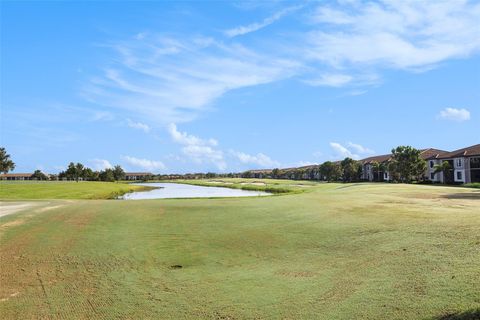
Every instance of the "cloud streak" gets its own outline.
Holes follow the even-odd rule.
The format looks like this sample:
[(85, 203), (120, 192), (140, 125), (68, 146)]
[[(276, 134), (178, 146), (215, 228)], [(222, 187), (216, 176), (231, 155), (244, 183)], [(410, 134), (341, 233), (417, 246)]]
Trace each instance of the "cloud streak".
[(127, 125), (131, 128), (132, 128), (144, 131), (146, 133), (148, 133), (149, 132), (151, 128), (146, 124), (139, 122), (132, 121), (131, 119), (127, 119)]
[(130, 39), (110, 46), (118, 55), (102, 73), (92, 77), (83, 89), (82, 96), (90, 102), (116, 109), (129, 115), (146, 118), (161, 124), (188, 122), (193, 120), (200, 114), (210, 109), (213, 102), (226, 93), (232, 90), (269, 83), (294, 76), (300, 66), (298, 62), (285, 58), (276, 58), (270, 54), (261, 54), (238, 43), (226, 44), (218, 42), (211, 38), (200, 37), (176, 39), (171, 37), (151, 36), (146, 35), (141, 39)]
[(130, 156), (122, 156), (122, 159), (128, 164), (136, 168), (139, 168), (150, 171), (156, 171), (165, 169), (167, 167), (161, 161), (151, 160), (142, 158), (138, 158)]
[(295, 11), (301, 8), (301, 6), (296, 6), (292, 7), (289, 7), (277, 12), (271, 16), (266, 18), (262, 21), (253, 23), (245, 26), (241, 26), (227, 30), (224, 32), (226, 36), (231, 38), (234, 37), (247, 34), (253, 32), (257, 31), (272, 24), (286, 15)]
[(262, 153), (259, 153), (255, 155), (252, 155), (237, 151), (231, 150), (230, 153), (231, 155), (242, 163), (245, 164), (250, 164), (255, 165), (262, 168), (268, 168), (280, 166), (279, 162), (273, 160), (268, 156)]

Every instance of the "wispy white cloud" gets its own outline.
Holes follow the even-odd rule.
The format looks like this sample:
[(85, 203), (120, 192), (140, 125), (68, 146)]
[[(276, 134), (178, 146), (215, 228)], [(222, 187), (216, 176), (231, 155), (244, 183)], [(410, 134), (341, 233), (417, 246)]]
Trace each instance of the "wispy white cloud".
[(334, 150), (335, 154), (335, 156), (342, 158), (346, 158), (347, 157), (355, 159), (359, 159), (359, 155), (353, 153), (344, 146), (339, 143), (335, 142), (330, 142), (330, 147)]
[(107, 160), (103, 159), (94, 159), (88, 162), (92, 163), (91, 164), (93, 169), (99, 171), (109, 168), (113, 168), (112, 164)]
[(306, 80), (305, 82), (313, 86), (321, 86), (340, 87), (344, 86), (349, 83), (353, 80), (353, 77), (349, 75), (343, 74), (322, 74), (324, 75), (320, 75), (320, 77), (313, 79)]
[(347, 146), (352, 149), (356, 152), (360, 154), (373, 154), (374, 152), (374, 151), (370, 149), (359, 144), (353, 143), (348, 141)]
[(333, 150), (335, 154), (335, 157), (340, 158), (345, 158), (347, 157), (358, 160), (359, 159), (363, 156), (374, 153), (374, 151), (370, 149), (359, 144), (351, 143), (353, 142), (348, 142), (346, 146), (343, 145), (337, 142), (330, 142), (330, 146)]
[(360, 4), (356, 1), (342, 1), (308, 5), (312, 10), (311, 19), (303, 19), (300, 26), (296, 26), (281, 36), (273, 34), (268, 37), (268, 46), (263, 41), (243, 42), (243, 38), (238, 36), (259, 30), (298, 10), (301, 6), (287, 7), (260, 22), (234, 28), (224, 32), (229, 38), (218, 39), (202, 36), (187, 36), (182, 34), (166, 36), (149, 32), (142, 32), (123, 41), (111, 42), (108, 47), (114, 50), (113, 59), (84, 86), (82, 94), (88, 101), (115, 109), (125, 114), (123, 117), (139, 118), (162, 124), (187, 122), (196, 119), (198, 115), (211, 110), (215, 101), (232, 90), (266, 84), (294, 77), (310, 85), (349, 88), (351, 95), (364, 93), (363, 88), (380, 84), (384, 69), (424, 71), (435, 67), (446, 60), (465, 58), (480, 51), (480, 3), (468, 1), (422, 1), (380, 0)]
[(159, 161), (146, 159), (142, 158), (138, 158), (130, 156), (122, 156), (122, 157), (126, 163), (136, 168), (138, 168), (150, 171), (156, 171), (165, 169), (166, 167), (163, 162)]
[(459, 122), (470, 120), (470, 112), (466, 109), (462, 108), (462, 109), (448, 107), (442, 110), (441, 110), (438, 116), (438, 118), (446, 120), (458, 121)]
[(262, 153), (259, 153), (255, 155), (245, 154), (247, 153), (231, 150), (230, 149), (230, 154), (244, 164), (251, 164), (264, 168), (269, 168), (278, 166), (281, 164), (277, 161), (273, 160), (268, 156)]
[(319, 26), (318, 30), (310, 31), (307, 36), (310, 47), (308, 51), (310, 57), (331, 65), (335, 68), (356, 67), (386, 67), (400, 69), (420, 69), (437, 64), (447, 59), (456, 58), (462, 58), (480, 50), (480, 29), (477, 24), (480, 19), (480, 3), (464, 1), (385, 1), (371, 2), (360, 5), (355, 2), (348, 4), (343, 3), (338, 5), (320, 5), (313, 15), (313, 19)]
[(182, 148), (183, 153), (196, 163), (200, 164), (207, 163), (211, 163), (215, 165), (219, 170), (223, 171), (227, 169), (227, 164), (224, 158), (224, 155), (222, 151), (211, 147), (202, 145), (188, 145)]
[(280, 19), (284, 16), (297, 10), (301, 8), (301, 6), (292, 6), (294, 7), (289, 7), (281, 10), (277, 12), (271, 16), (264, 19), (263, 21), (250, 24), (249, 25), (236, 27), (225, 31), (225, 35), (229, 37), (234, 37), (247, 34), (253, 32), (257, 31), (271, 24)]
[(196, 136), (188, 134), (189, 133), (178, 131), (176, 124), (172, 123), (168, 125), (168, 131), (173, 140), (178, 143), (185, 145), (206, 145), (215, 146), (219, 143), (214, 139), (202, 139)]
[(127, 119), (127, 123), (128, 127), (136, 129), (141, 130), (147, 133), (149, 132), (151, 128), (146, 124), (139, 122), (132, 121), (131, 119)]
[(105, 111), (93, 111), (92, 110), (93, 114), (91, 118), (91, 121), (109, 121), (114, 119), (114, 117), (111, 112)]
[(83, 89), (82, 96), (90, 102), (114, 108), (120, 111), (148, 118), (155, 122), (165, 124), (187, 122), (194, 119), (201, 113), (209, 110), (212, 102), (231, 90), (268, 83), (293, 76), (300, 66), (300, 62), (285, 58), (277, 58), (271, 54), (262, 54), (236, 43), (224, 44), (207, 37), (182, 38), (182, 40), (154, 35), (146, 35), (141, 39), (131, 39), (110, 45), (118, 53), (110, 65), (104, 68), (102, 73), (92, 77)]
[(203, 139), (193, 135), (178, 130), (175, 124), (171, 123), (167, 129), (173, 141), (182, 145), (182, 153), (194, 162), (199, 164), (206, 163), (214, 164), (219, 170), (224, 171), (227, 167), (223, 152), (215, 147), (218, 145), (217, 140), (211, 138), (209, 139)]

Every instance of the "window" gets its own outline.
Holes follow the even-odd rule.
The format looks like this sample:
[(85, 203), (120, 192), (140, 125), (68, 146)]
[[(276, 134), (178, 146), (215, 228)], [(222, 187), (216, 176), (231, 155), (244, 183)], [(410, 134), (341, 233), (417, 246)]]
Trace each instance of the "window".
[(457, 180), (462, 180), (462, 173), (463, 172), (459, 171), (457, 173)]
[(435, 179), (435, 173), (431, 173), (430, 175), (430, 179), (433, 180)]
[(457, 167), (462, 167), (462, 159), (460, 158), (455, 159), (457, 160)]
[(430, 168), (433, 168), (434, 166), (434, 162), (432, 161), (430, 161)]
[(480, 157), (475, 157), (477, 158), (470, 158), (470, 168), (472, 169), (476, 169), (480, 168)]

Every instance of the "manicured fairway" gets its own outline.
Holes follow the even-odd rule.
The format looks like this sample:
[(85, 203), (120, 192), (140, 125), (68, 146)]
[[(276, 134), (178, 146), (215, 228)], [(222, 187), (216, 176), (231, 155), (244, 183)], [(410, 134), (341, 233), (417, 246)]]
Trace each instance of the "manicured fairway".
[[(303, 193), (254, 198), (125, 201), (102, 200), (50, 201), (0, 219), (0, 318), (5, 319), (281, 319), (473, 319), (480, 314), (480, 192), (475, 189), (386, 184), (313, 184)], [(472, 315), (454, 318), (452, 314)]]
[(131, 185), (123, 183), (99, 182), (62, 182), (48, 181), (44, 182), (28, 181), (2, 181), (0, 184), (0, 200), (5, 199), (13, 200), (24, 199), (111, 199), (128, 192), (145, 189), (145, 187)]

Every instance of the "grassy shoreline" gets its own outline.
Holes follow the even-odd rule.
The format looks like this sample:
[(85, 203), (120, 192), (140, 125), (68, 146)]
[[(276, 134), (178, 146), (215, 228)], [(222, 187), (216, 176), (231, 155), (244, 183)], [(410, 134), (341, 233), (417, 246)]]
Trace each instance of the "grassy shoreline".
[(275, 195), (296, 194), (309, 191), (312, 187), (325, 184), (325, 182), (301, 180), (267, 179), (239, 178), (213, 178), (211, 179), (200, 179), (196, 180), (192, 179), (160, 180), (147, 181), (144, 183), (175, 183), (186, 184), (209, 187), (221, 187), (251, 191), (260, 191), (269, 192)]
[(33, 181), (11, 182), (2, 181), (0, 184), (0, 200), (35, 200), (44, 199), (48, 200), (59, 199), (73, 200), (80, 199), (105, 199), (115, 199), (127, 193), (137, 191), (146, 191), (154, 189), (156, 187), (144, 186), (137, 186), (125, 183), (103, 182), (69, 182), (55, 181), (37, 182)]

